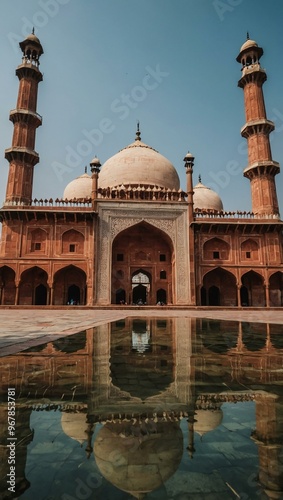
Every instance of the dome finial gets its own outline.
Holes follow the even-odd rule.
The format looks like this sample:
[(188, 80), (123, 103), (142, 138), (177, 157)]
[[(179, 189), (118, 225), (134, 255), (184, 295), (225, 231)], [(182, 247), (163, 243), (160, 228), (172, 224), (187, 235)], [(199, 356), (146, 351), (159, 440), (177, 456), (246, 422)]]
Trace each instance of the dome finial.
[(85, 175), (87, 172), (87, 166), (85, 166)]
[(247, 32), (247, 40), (249, 40), (250, 39), (249, 32), (248, 30)]
[(140, 134), (141, 136), (140, 129), (140, 124), (138, 119), (137, 123), (137, 127), (136, 136), (135, 140), (138, 141), (142, 140), (141, 139)]
[(201, 177), (200, 173), (198, 177), (199, 183), (201, 183)]
[(34, 36), (34, 28), (33, 26), (32, 33)]

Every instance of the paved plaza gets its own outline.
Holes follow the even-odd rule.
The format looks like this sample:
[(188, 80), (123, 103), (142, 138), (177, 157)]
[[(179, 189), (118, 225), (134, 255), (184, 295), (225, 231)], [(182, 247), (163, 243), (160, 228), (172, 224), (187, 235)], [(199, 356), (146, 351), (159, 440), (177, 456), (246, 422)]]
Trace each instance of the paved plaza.
[(283, 332), (283, 309), (225, 309), (216, 308), (188, 309), (165, 308), (161, 307), (149, 308), (142, 307), (138, 308), (86, 309), (73, 307), (75, 308), (53, 309), (39, 308), (27, 309), (17, 308), (0, 310), (0, 356), (10, 355), (40, 344), (52, 341), (64, 336), (69, 335), (88, 328), (127, 317), (165, 317), (190, 317), (251, 322), (258, 322), (282, 324), (282, 334)]

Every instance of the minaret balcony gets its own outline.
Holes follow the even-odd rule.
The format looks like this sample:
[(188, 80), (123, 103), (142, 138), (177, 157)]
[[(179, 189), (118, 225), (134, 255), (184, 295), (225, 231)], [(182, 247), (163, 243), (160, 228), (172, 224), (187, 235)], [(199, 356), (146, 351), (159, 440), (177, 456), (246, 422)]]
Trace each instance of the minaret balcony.
[(43, 80), (43, 76), (38, 67), (30, 62), (24, 62), (23, 64), (19, 65), (16, 69), (16, 75), (18, 76), (19, 80), (25, 77), (28, 78), (32, 78), (36, 81), (39, 82)]
[(238, 87), (243, 88), (244, 88), (247, 83), (255, 82), (259, 82), (262, 84), (266, 81), (267, 77), (265, 70), (261, 68), (260, 64), (251, 64), (251, 65), (243, 67), (242, 70), (242, 76), (240, 80), (238, 82)]
[(18, 108), (20, 109), (15, 109), (10, 111), (10, 116), (9, 114), (10, 121), (14, 124), (18, 122), (29, 124), (30, 124), (35, 128), (36, 128), (42, 125), (42, 116), (37, 113), (33, 111), (26, 109)]
[(19, 162), (33, 166), (37, 164), (39, 161), (39, 157), (38, 153), (33, 150), (23, 147), (14, 147), (5, 150), (5, 157), (10, 163), (14, 161), (15, 162)]
[(273, 122), (269, 120), (265, 119), (257, 119), (259, 120), (254, 120), (246, 123), (241, 129), (241, 133), (242, 137), (247, 138), (251, 136), (252, 135), (258, 134), (262, 134), (269, 135), (275, 128), (275, 126)]
[(280, 171), (280, 165), (278, 162), (271, 160), (267, 160), (265, 161), (258, 161), (253, 163), (245, 168), (243, 172), (244, 177), (251, 179), (260, 175), (270, 175), (274, 176), (278, 174)]

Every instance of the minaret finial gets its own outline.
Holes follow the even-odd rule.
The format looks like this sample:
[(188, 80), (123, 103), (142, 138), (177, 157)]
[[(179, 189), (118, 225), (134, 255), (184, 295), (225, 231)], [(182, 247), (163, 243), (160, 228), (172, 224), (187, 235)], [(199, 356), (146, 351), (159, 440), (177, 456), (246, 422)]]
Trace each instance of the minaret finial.
[(135, 140), (138, 141), (140, 141), (141, 140), (140, 135), (141, 135), (140, 130), (140, 124), (138, 119), (137, 123), (137, 127), (136, 136)]
[(201, 183), (201, 177), (200, 173), (198, 177), (199, 183)]
[(248, 30), (247, 32), (247, 40), (249, 40), (250, 39), (249, 32)]

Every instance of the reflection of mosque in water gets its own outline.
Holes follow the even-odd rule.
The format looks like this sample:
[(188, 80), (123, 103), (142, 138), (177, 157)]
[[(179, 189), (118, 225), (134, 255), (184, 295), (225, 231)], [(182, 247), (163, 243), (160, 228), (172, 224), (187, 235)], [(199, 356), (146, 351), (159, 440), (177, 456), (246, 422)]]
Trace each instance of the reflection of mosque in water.
[[(159, 487), (178, 470), (185, 447), (192, 458), (195, 453), (194, 442), (195, 433), (202, 435), (217, 428), (222, 423), (222, 406), (224, 402), (256, 401), (256, 427), (250, 436), (257, 445), (259, 458), (259, 481), (268, 498), (283, 498), (283, 482), (282, 444), (283, 438), (282, 344), (281, 326), (175, 318), (169, 320), (124, 320), (87, 330), (0, 360), (2, 378), (0, 414), (1, 437), (0, 446), (1, 474), (1, 493), (7, 490), (6, 478), (7, 470), (7, 387), (15, 386), (18, 404), (17, 415), (17, 482), (18, 496), (30, 486), (25, 476), (28, 444), (35, 438), (30, 428), (30, 416), (33, 409), (45, 411), (56, 409), (61, 410), (61, 424), (64, 434), (82, 443), (86, 441), (86, 454), (91, 461), (93, 452), (97, 467), (104, 478), (119, 489), (139, 499)], [(187, 419), (188, 437), (186, 441), (179, 423)], [(102, 424), (93, 443), (92, 438), (97, 423)]]

